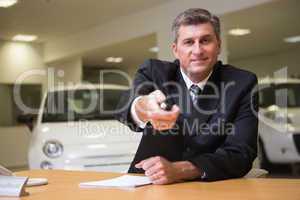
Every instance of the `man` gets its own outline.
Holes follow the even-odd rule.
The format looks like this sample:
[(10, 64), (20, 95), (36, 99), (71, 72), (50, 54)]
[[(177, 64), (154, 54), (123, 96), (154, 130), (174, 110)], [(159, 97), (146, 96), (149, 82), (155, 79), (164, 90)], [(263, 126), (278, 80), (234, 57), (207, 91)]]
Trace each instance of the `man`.
[[(255, 74), (224, 64), (217, 60), (221, 47), (219, 19), (204, 9), (188, 9), (177, 16), (173, 23), (172, 30), (174, 34), (174, 41), (172, 45), (172, 51), (177, 60), (170, 62), (151, 59), (146, 61), (138, 70), (134, 80), (132, 89), (124, 95), (119, 104), (121, 111), (117, 116), (120, 121), (128, 125), (132, 130), (143, 131), (143, 136), (134, 159), (129, 170), (132, 173), (143, 173), (151, 179), (154, 184), (167, 184), (189, 180), (211, 181), (244, 176), (252, 168), (252, 163), (256, 156), (257, 127), (258, 123), (255, 113), (258, 109), (257, 104), (257, 92), (252, 92), (258, 82)], [(169, 109), (165, 108), (168, 104), (173, 106)]]

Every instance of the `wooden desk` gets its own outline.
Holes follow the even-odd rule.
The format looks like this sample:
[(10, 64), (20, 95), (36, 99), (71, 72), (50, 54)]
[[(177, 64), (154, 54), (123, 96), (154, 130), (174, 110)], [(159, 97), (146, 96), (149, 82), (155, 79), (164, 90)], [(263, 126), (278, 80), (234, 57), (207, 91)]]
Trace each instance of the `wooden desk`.
[(118, 176), (121, 174), (111, 173), (83, 172), (73, 171), (51, 170), (33, 170), (18, 172), (16, 175), (34, 177), (43, 177), (48, 178), (49, 184), (44, 186), (32, 187), (25, 188), (31, 195), (20, 198), (24, 200), (56, 200), (60, 199), (69, 200), (90, 200), (94, 199), (101, 200), (105, 199), (120, 200), (135, 199), (139, 200), (144, 199), (154, 200), (158, 199), (171, 200), (181, 199), (190, 200), (196, 199), (213, 200), (215, 199), (220, 200), (236, 200), (258, 199), (271, 200), (292, 200), (296, 199), (300, 200), (300, 179), (267, 179), (265, 178), (245, 179), (246, 178), (206, 183), (204, 182), (191, 182), (169, 185), (150, 185), (132, 189), (87, 189), (79, 188), (78, 184), (81, 182), (94, 181)]

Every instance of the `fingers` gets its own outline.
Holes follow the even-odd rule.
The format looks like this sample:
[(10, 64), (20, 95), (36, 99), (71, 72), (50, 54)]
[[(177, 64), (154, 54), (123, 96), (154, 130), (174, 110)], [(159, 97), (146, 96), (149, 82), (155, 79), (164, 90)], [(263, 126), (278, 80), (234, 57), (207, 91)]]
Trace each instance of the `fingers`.
[(171, 129), (174, 125), (180, 113), (180, 109), (177, 105), (173, 105), (170, 111), (166, 111), (160, 107), (161, 103), (166, 100), (166, 96), (159, 90), (155, 90), (155, 91), (146, 96), (142, 96), (137, 102), (135, 109), (138, 115), (142, 121), (151, 123), (154, 129), (159, 130), (164, 130)]
[(150, 158), (143, 160), (136, 164), (135, 165), (136, 168), (144, 168), (142, 169), (146, 170), (144, 166), (146, 163), (146, 166), (149, 166), (152, 162), (152, 160), (156, 157), (150, 157)]
[(135, 165), (135, 167), (139, 168), (143, 168), (145, 171), (145, 175), (151, 180), (153, 184), (167, 184), (173, 182), (174, 182), (172, 172), (173, 171), (171, 166), (172, 164), (168, 161), (162, 157), (156, 156), (157, 157), (152, 157), (144, 160)]
[(157, 90), (156, 90), (149, 94), (149, 97), (155, 99), (155, 101), (159, 104), (166, 100), (166, 96), (161, 92), (163, 91)]
[(152, 183), (158, 185), (168, 184), (169, 182), (167, 178), (165, 177), (162, 177), (152, 180)]
[[(163, 158), (158, 156), (154, 157), (153, 157), (143, 160), (135, 165), (136, 168), (143, 168), (145, 171), (145, 175), (149, 177), (152, 182), (159, 180), (164, 175), (163, 166)], [(160, 184), (163, 181), (159, 181)]]
[(160, 171), (164, 168), (163, 167), (161, 163), (157, 164), (159, 163), (156, 163), (153, 165), (145, 171), (145, 175), (151, 178), (151, 177), (154, 178), (158, 178), (158, 176), (162, 175), (161, 172), (163, 171)]
[(152, 125), (154, 129), (159, 130), (165, 130), (173, 128), (180, 113), (179, 107), (175, 105), (174, 105), (171, 110), (172, 111), (165, 111), (163, 110), (159, 112), (154, 112), (149, 114), (149, 118)]
[(158, 109), (160, 110), (149, 113), (149, 118), (153, 119), (154, 120), (171, 121), (172, 121), (176, 120), (180, 112), (180, 110), (178, 106), (177, 105), (173, 105), (172, 109), (170, 111), (166, 111), (160, 108)]
[(151, 117), (151, 115), (153, 112), (157, 112), (162, 109), (160, 108), (158, 103), (156, 102), (155, 98), (149, 98), (149, 95), (145, 96), (142, 96), (139, 98), (134, 106), (135, 106), (135, 109), (136, 113), (140, 120), (144, 121), (142, 122), (146, 122), (150, 121)]
[(153, 112), (159, 112), (163, 110), (161, 109), (160, 104), (164, 101), (165, 101), (166, 98), (164, 94), (159, 90), (155, 90), (155, 91), (146, 96), (146, 103), (147, 101), (146, 106), (146, 110), (151, 111), (147, 113), (151, 114)]
[(139, 163), (135, 164), (135, 168), (142, 168), (143, 164), (145, 161), (145, 160), (141, 161)]
[(150, 115), (155, 112), (157, 113), (161, 111), (163, 111), (160, 106), (160, 103), (164, 101), (166, 97), (164, 95), (161, 91), (157, 90), (148, 95), (144, 96), (141, 97), (137, 102), (135, 106), (135, 110), (140, 113), (144, 116), (148, 118), (152, 116)]
[(160, 161), (161, 158), (158, 156), (154, 156), (156, 157), (151, 157), (147, 159), (141, 161), (134, 166), (137, 168), (141, 168), (145, 170), (145, 171), (149, 169), (151, 167), (156, 163)]

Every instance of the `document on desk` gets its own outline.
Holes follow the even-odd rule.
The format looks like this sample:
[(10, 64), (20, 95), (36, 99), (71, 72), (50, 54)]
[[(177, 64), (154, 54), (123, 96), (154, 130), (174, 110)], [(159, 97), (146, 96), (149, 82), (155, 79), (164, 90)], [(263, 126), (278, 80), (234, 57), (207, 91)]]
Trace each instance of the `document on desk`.
[(17, 197), (22, 196), (26, 194), (25, 189), (25, 185), (28, 180), (28, 177), (24, 177), (8, 176), (4, 176), (0, 175), (0, 197), (3, 196), (8, 196)]
[(147, 185), (152, 184), (151, 180), (148, 177), (144, 176), (122, 175), (124, 176), (117, 177), (115, 178), (98, 181), (88, 182), (84, 182), (79, 184), (79, 187), (84, 188), (132, 188)]

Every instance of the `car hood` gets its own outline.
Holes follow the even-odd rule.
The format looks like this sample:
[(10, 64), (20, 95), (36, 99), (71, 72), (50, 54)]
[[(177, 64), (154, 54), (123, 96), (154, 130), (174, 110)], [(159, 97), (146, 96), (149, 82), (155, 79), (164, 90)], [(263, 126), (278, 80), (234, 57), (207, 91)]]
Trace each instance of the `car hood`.
[[(267, 109), (263, 108), (260, 108), (260, 113), (263, 114), (259, 117), (263, 117), (264, 114), (268, 112), (281, 113), (282, 113), (284, 116), (286, 112), (288, 117), (289, 118), (291, 123), (290, 124), (293, 128), (296, 131), (294, 132), (300, 133), (300, 108), (296, 107), (297, 108), (286, 108), (288, 109), (282, 108), (277, 108), (276, 111), (271, 111)], [(274, 121), (274, 123), (278, 123), (276, 122)]]
[[(292, 122), (292, 125), (296, 127), (300, 128), (300, 108), (290, 108), (288, 109), (287, 110), (288, 116), (289, 116)], [(299, 128), (298, 130), (300, 130)]]
[(33, 132), (33, 137), (43, 137), (39, 138), (45, 141), (50, 139), (55, 140), (63, 141), (64, 144), (83, 144), (88, 143), (88, 144), (101, 142), (102, 143), (128, 142), (135, 142), (140, 140), (142, 134), (131, 131), (128, 127), (115, 120), (100, 120), (98, 121), (88, 121), (52, 123), (42, 123), (35, 128)]

